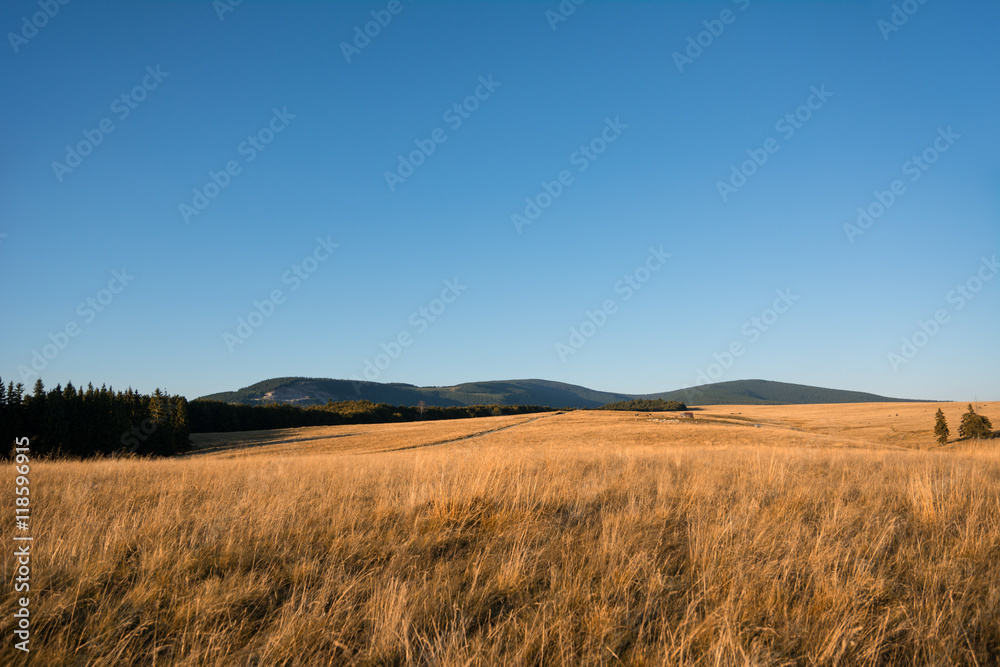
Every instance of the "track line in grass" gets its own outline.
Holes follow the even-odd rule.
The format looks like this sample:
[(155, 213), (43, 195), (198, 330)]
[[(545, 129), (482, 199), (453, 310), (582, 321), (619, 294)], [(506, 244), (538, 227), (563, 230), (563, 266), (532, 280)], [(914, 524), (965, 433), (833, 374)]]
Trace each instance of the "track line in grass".
[(276, 445), (298, 443), (347, 437), (359, 435), (361, 433), (346, 433), (339, 434), (315, 436), (295, 438), (294, 437), (282, 440), (272, 441), (264, 439), (244, 441), (238, 444), (222, 444), (193, 450), (182, 455), (182, 457), (190, 457), (198, 455), (215, 454), (226, 451), (235, 451), (260, 447), (266, 447)]
[(460, 442), (476, 438), (495, 433), (531, 423), (547, 417), (552, 417), (565, 413), (561, 412), (557, 412), (528, 419), (524, 421), (478, 432), (473, 434), (433, 442), (382, 450), (377, 450), (369, 452), (359, 452), (355, 454), (386, 453), (416, 449)]

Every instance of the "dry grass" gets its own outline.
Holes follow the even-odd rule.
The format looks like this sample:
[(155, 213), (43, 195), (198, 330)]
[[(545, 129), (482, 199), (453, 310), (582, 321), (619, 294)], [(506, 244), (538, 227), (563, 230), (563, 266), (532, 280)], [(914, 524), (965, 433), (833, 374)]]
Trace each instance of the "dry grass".
[[(311, 441), (307, 428), (244, 440), (245, 449), (160, 461), (45, 462), (34, 465), (33, 665), (605, 664), (780, 665), (994, 665), (1000, 660), (1000, 451), (995, 440), (931, 450), (932, 438), (913, 432), (897, 443), (865, 445), (875, 434), (836, 433), (836, 420), (850, 421), (852, 407), (737, 408), (705, 411), (764, 420), (773, 425), (650, 422), (627, 414), (583, 413), (449, 423), (317, 429)], [(8, 583), (0, 612), (0, 632), (11, 638), (13, 600)], [(469, 440), (454, 439), (512, 423), (520, 425)], [(926, 418), (911, 422), (926, 431), (937, 406), (922, 406)], [(444, 441), (451, 442), (393, 452), (373, 452)], [(995, 402), (983, 410), (997, 423)], [(0, 495), (12, 507), (11, 484)], [(3, 661), (15, 662), (8, 642)], [(14, 566), (7, 549), (5, 573)]]
[[(938, 408), (942, 409), (950, 427), (952, 440), (957, 439), (961, 416), (968, 408), (968, 402), (953, 403), (873, 403), (848, 405), (752, 406), (711, 406), (703, 412), (709, 416), (731, 414), (745, 418), (750, 417), (759, 421), (804, 429), (814, 433), (828, 435), (838, 441), (873, 447), (895, 446), (910, 448), (926, 448), (936, 446), (933, 434), (934, 414)], [(977, 410), (988, 416), (1000, 428), (1000, 403), (975, 403)]]

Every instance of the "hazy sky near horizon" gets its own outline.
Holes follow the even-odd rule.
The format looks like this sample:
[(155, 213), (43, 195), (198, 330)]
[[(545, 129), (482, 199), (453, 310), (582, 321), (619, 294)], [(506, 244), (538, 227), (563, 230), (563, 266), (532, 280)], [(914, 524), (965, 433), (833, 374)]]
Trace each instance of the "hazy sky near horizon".
[(1000, 282), (996, 260), (1000, 244), (999, 5), (995, 2), (890, 1), (566, 2), (71, 2), (14, 0), (1, 9), (4, 113), (0, 187), (0, 377), (17, 381), (162, 388), (191, 398), (281, 376), (353, 378), (436, 386), (491, 379), (542, 378), (629, 393), (664, 391), (714, 381), (758, 378), (926, 399), (1000, 400)]

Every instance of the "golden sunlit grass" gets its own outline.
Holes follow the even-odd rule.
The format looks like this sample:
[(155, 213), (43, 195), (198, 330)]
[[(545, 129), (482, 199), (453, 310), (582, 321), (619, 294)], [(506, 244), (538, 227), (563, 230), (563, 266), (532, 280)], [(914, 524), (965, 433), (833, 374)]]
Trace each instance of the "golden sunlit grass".
[[(750, 418), (748, 423), (663, 423), (625, 413), (570, 413), (419, 424), (298, 429), (242, 438), (242, 449), (220, 451), (224, 437), (200, 438), (207, 452), (170, 461), (41, 462), (32, 467), (34, 541), (32, 665), (610, 664), (777, 665), (991, 665), (1000, 661), (1000, 450), (995, 440), (931, 448), (934, 406), (880, 405), (879, 412), (868, 406), (713, 407), (698, 416)], [(881, 445), (876, 431), (851, 431), (847, 424), (869, 411), (901, 416), (890, 424), (908, 435)], [(2, 634), (11, 638), (14, 603), (9, 583), (0, 614)], [(964, 406), (944, 405), (954, 432)], [(999, 403), (982, 410), (997, 424)], [(9, 484), (1, 495), (13, 507)], [(4, 571), (14, 570), (8, 549)]]

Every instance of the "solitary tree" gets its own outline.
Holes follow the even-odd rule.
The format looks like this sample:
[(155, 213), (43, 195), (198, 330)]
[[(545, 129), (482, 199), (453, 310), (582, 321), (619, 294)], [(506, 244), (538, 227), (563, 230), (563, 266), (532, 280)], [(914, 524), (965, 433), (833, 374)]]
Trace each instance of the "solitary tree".
[(987, 438), (991, 436), (992, 432), (992, 425), (989, 419), (983, 415), (977, 414), (974, 410), (970, 403), (967, 412), (963, 414), (959, 430), (959, 436), (962, 438)]
[(942, 445), (946, 444), (950, 432), (944, 415), (941, 409), (939, 408), (936, 414), (936, 421), (934, 431), (937, 441)]

